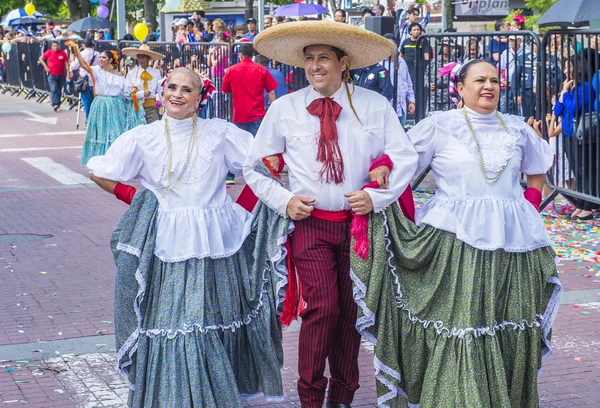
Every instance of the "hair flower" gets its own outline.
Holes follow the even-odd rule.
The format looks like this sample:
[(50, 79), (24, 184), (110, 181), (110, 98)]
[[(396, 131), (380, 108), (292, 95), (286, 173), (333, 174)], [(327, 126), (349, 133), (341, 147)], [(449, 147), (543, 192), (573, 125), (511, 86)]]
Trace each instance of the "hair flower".
[(522, 15), (518, 14), (516, 14), (513, 19), (515, 21), (516, 21), (522, 25), (525, 23), (525, 19)]

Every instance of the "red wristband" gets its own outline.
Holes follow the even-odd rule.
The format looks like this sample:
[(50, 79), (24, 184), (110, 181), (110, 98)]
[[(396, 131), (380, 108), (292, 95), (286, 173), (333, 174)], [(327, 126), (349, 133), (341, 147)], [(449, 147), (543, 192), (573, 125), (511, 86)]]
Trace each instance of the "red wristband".
[(542, 195), (540, 191), (538, 189), (534, 188), (527, 188), (524, 192), (524, 198), (533, 205), (538, 212), (540, 212), (540, 206), (542, 199)]
[(114, 189), (114, 193), (117, 198), (122, 201), (130, 205), (132, 201), (137, 190), (132, 186), (120, 183), (117, 183)]
[(386, 166), (391, 171), (393, 168), (393, 163), (389, 157), (388, 155), (383, 155), (383, 156), (375, 160), (372, 164), (369, 169), (369, 171), (371, 171), (378, 167), (382, 166)]

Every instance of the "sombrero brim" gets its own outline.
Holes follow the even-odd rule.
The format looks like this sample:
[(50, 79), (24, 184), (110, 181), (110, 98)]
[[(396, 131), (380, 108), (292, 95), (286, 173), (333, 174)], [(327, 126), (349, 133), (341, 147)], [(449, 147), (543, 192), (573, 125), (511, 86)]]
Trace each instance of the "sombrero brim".
[(389, 40), (370, 31), (346, 24), (321, 21), (302, 21), (277, 25), (262, 31), (254, 40), (253, 46), (261, 54), (273, 60), (297, 67), (304, 67), (304, 48), (313, 45), (327, 45), (336, 47), (346, 52), (349, 58), (350, 69), (356, 69), (373, 65), (390, 57), (395, 51), (396, 47)]
[(141, 50), (138, 48), (131, 47), (129, 48), (125, 48), (120, 52), (124, 55), (128, 56), (132, 58), (137, 59), (137, 55), (141, 55), (140, 54), (149, 56), (152, 60), (160, 60), (164, 58), (165, 56), (156, 52), (149, 50)]

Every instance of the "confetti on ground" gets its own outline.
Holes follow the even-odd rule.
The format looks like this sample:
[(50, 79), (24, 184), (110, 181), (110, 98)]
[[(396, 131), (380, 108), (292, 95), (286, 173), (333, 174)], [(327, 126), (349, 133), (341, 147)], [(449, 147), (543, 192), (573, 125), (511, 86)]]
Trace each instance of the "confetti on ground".
[(110, 324), (108, 325), (112, 324), (112, 322), (107, 320), (100, 321), (103, 323), (108, 324)]
[(582, 357), (577, 357), (573, 359), (576, 361), (581, 361), (582, 359)]
[(590, 315), (592, 313), (588, 311), (583, 311), (582, 314), (586, 315)]

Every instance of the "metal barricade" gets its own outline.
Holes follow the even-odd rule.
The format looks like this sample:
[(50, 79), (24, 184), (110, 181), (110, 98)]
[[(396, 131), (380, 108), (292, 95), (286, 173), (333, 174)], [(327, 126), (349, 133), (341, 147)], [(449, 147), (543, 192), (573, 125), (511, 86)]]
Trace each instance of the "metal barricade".
[(6, 63), (5, 70), (4, 74), (6, 83), (9, 87), (5, 89), (2, 93), (11, 92), (13, 95), (21, 91), (21, 85), (19, 73), (20, 69), (19, 56), (16, 44), (12, 44), (12, 47), (9, 53), (2, 52), (2, 54)]
[(30, 56), (32, 63), (30, 67), (33, 81), (33, 87), (37, 93), (38, 97), (37, 102), (43, 101), (48, 95), (50, 91), (47, 80), (47, 75), (42, 64), (38, 61), (42, 54), (43, 55), (43, 44), (30, 44), (29, 51), (30, 49)]
[(204, 115), (208, 118), (218, 118), (232, 121), (231, 95), (224, 95), (221, 91), (225, 71), (230, 65), (232, 49), (228, 43), (218, 42), (212, 42), (210, 43), (184, 43), (181, 48), (181, 64), (209, 78), (213, 83), (217, 91), (213, 95), (206, 108)]
[(549, 175), (548, 185), (555, 190), (553, 196), (560, 192), (579, 209), (590, 210), (600, 207), (600, 130), (598, 124), (598, 101), (600, 94), (600, 30), (554, 30), (545, 34), (542, 43), (540, 72), (543, 99), (540, 105), (541, 115), (544, 119), (544, 129), (556, 154), (555, 164)]
[(450, 110), (455, 108), (448, 95), (449, 75), (439, 76), (439, 70), (446, 65), (455, 62), (463, 63), (471, 59), (486, 59), (496, 66), (501, 80), (499, 112), (514, 114), (526, 117), (540, 117), (535, 108), (541, 100), (538, 85), (539, 81), (537, 69), (539, 61), (538, 50), (540, 46), (539, 36), (531, 31), (513, 31), (511, 32), (486, 32), (429, 34), (419, 37), (413, 52), (417, 53), (415, 60), (414, 70), (409, 69), (415, 90), (417, 105), (416, 121), (423, 119), (429, 112)]
[(21, 86), (28, 93), (28, 97), (33, 91), (33, 81), (32, 72), (31, 68), (32, 64), (30, 52), (30, 44), (25, 42), (19, 42), (15, 43), (18, 54), (19, 66), (19, 74), (20, 78)]
[(97, 40), (99, 41), (95, 41), (94, 50), (98, 52), (102, 52), (108, 50), (112, 50), (119, 51), (119, 46), (118, 41), (112, 40)]
[(148, 44), (151, 50), (159, 53), (165, 56), (165, 58), (159, 61), (153, 61), (153, 66), (160, 71), (162, 75), (165, 75), (167, 71), (181, 65), (181, 52), (179, 46), (176, 42), (149, 42)]

